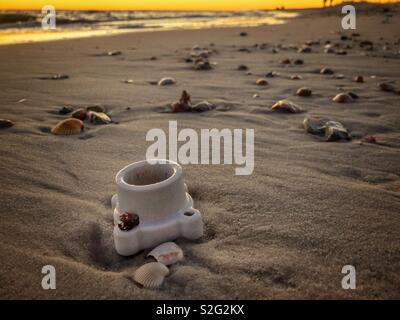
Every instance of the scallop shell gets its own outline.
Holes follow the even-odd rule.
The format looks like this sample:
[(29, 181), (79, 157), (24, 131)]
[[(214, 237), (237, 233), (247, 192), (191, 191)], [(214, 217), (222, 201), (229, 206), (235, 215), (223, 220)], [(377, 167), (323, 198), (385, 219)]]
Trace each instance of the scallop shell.
[(261, 78), (257, 80), (256, 83), (256, 84), (260, 86), (264, 86), (268, 85), (268, 81), (264, 79)]
[(271, 107), (272, 112), (273, 111), (281, 111), (293, 113), (299, 113), (303, 111), (303, 109), (298, 105), (288, 100), (281, 100), (277, 102)]
[(297, 90), (296, 95), (303, 97), (310, 97), (312, 94), (312, 90), (306, 87), (302, 87)]
[(159, 288), (162, 284), (164, 280), (165, 276), (169, 275), (169, 270), (164, 264), (157, 262), (152, 262), (143, 265), (137, 269), (134, 275), (134, 280), (141, 285), (146, 288), (154, 289)]
[(174, 264), (182, 260), (183, 258), (183, 252), (180, 247), (173, 242), (167, 242), (158, 246), (151, 251), (148, 255), (153, 257), (159, 262), (167, 266), (170, 265)]
[(57, 124), (52, 128), (51, 132), (56, 135), (70, 135), (77, 134), (81, 133), (84, 129), (84, 125), (82, 121), (78, 119), (74, 118), (69, 118), (62, 121)]
[(348, 103), (353, 101), (353, 99), (349, 94), (345, 93), (339, 93), (332, 99), (334, 102), (341, 103)]
[(161, 78), (163, 79), (159, 80), (158, 84), (159, 86), (172, 85), (176, 83), (176, 80), (173, 78), (168, 77), (164, 78)]

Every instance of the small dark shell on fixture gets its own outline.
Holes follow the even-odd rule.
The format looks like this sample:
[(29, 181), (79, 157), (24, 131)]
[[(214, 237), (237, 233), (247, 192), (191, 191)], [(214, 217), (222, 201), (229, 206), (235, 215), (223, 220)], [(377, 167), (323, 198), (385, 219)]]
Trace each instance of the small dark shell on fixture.
[(128, 231), (139, 225), (139, 217), (138, 215), (134, 213), (130, 213), (126, 212), (120, 216), (120, 222), (118, 225), (119, 229), (123, 231)]

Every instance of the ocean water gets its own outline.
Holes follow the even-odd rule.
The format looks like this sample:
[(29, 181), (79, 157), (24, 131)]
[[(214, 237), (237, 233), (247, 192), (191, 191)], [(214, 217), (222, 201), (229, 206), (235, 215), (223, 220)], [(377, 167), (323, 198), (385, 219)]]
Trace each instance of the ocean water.
[(40, 11), (20, 11), (16, 12), (6, 11), (0, 11), (0, 44), (6, 44), (54, 40), (129, 32), (183, 29), (194, 29), (218, 27), (251, 26), (274, 24), (280, 24), (298, 15), (293, 12), (278, 10), (274, 11), (209, 12), (203, 11), (199, 12), (169, 11), (56, 11), (56, 30), (42, 30), (41, 23), (43, 16)]

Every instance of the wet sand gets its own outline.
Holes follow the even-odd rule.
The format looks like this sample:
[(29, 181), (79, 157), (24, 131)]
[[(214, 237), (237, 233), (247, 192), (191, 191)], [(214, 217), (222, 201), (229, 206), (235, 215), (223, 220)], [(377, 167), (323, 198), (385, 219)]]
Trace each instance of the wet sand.
[[(311, 10), (284, 25), (259, 27), (137, 33), (112, 36), (4, 46), (0, 47), (1, 118), (14, 120), (14, 127), (0, 130), (1, 195), (0, 224), (0, 298), (8, 298), (205, 299), (346, 298), (363, 299), (400, 298), (400, 277), (400, 95), (379, 90), (378, 83), (393, 80), (400, 86), (400, 40), (398, 11), (387, 20), (381, 10), (358, 14), (356, 37), (351, 35), (354, 30), (342, 33), (339, 14), (323, 14)], [(201, 128), (255, 128), (255, 167), (252, 176), (234, 176), (235, 165), (185, 165), (184, 170), (189, 190), (205, 221), (205, 236), (195, 243), (178, 239), (185, 256), (184, 261), (169, 268), (171, 273), (160, 290), (144, 290), (132, 282), (133, 273), (143, 262), (148, 250), (129, 258), (118, 256), (113, 248), (110, 200), (116, 189), (114, 178), (119, 169), (132, 162), (144, 159), (150, 143), (145, 141), (146, 132), (153, 128), (168, 129), (168, 120), (178, 120), (178, 129), (193, 128), (199, 132)], [(59, 121), (67, 117), (57, 113), (62, 106), (82, 107), (98, 103), (107, 107), (114, 123), (106, 125), (88, 125), (82, 134), (67, 137), (51, 135), (50, 129)], [(308, 116), (331, 117), (340, 122), (351, 132), (352, 142), (324, 142), (305, 132), (301, 122)], [(179, 99), (182, 90), (188, 90), (194, 102), (206, 100), (225, 108), (202, 113), (159, 113), (159, 109)], [(196, 71), (185, 60), (195, 44), (214, 51), (209, 57), (214, 69), (207, 71)], [(41, 289), (41, 268), (49, 263), (57, 269), (57, 290)], [(275, 102), (286, 98), (298, 104), (306, 111), (298, 114), (273, 113), (269, 109)], [(355, 265), (357, 273), (357, 290), (343, 290), (341, 268), (348, 264)], [(338, 92), (355, 92), (360, 98), (351, 103), (338, 104), (331, 100)], [(335, 50), (346, 50), (347, 55), (324, 54), (326, 40), (339, 44)], [(148, 83), (164, 77), (175, 77), (176, 85), (159, 87)], [(256, 86), (255, 81), (272, 70), (280, 74), (268, 79), (268, 86)], [(297, 53), (296, 49), (309, 40), (320, 41), (312, 46), (312, 53)], [(313, 96), (305, 98), (294, 95), (297, 89), (305, 86), (313, 90)], [(42, 80), (38, 78), (54, 74), (69, 74), (69, 80)], [(279, 62), (288, 58), (305, 60), (303, 65), (284, 65)], [(364, 39), (374, 42), (373, 52), (359, 45)], [(378, 143), (360, 143), (361, 138), (373, 135)], [(123, 53), (112, 57), (98, 54), (118, 49)], [(334, 75), (319, 74), (322, 67), (334, 69)], [(363, 75), (365, 82), (360, 84), (352, 80), (355, 75)], [(237, 71), (239, 64), (248, 65), (248, 71)], [(289, 79), (294, 74), (301, 75), (301, 80)], [(346, 34), (351, 40), (340, 40)]]

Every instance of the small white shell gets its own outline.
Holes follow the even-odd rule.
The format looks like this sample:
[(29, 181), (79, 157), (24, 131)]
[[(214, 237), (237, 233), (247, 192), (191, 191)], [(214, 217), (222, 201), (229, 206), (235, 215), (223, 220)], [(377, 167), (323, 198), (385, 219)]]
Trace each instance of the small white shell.
[(167, 242), (158, 246), (151, 251), (148, 255), (153, 257), (159, 262), (167, 266), (178, 262), (182, 260), (183, 258), (183, 252), (180, 247), (173, 242)]
[(162, 78), (158, 83), (159, 86), (172, 85), (176, 83), (176, 80), (174, 78), (166, 77), (167, 78)]
[(143, 265), (137, 269), (134, 275), (134, 280), (141, 285), (146, 288), (154, 289), (159, 288), (162, 284), (164, 280), (165, 276), (169, 275), (169, 270), (166, 266), (161, 263), (157, 262), (148, 263)]

